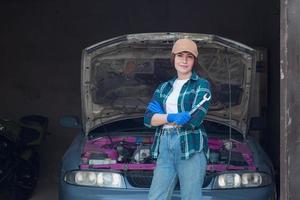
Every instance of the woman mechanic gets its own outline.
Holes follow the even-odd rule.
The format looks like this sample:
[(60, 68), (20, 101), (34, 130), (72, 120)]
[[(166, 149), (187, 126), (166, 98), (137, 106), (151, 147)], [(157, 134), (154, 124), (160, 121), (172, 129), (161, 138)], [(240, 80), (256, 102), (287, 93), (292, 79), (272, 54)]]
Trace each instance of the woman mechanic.
[(202, 186), (206, 171), (207, 162), (206, 155), (208, 149), (207, 138), (202, 122), (206, 115), (209, 105), (209, 99), (200, 106), (199, 103), (203, 100), (204, 96), (211, 96), (210, 85), (208, 81), (198, 76), (193, 69), (197, 63), (198, 51), (196, 43), (189, 39), (178, 39), (173, 46), (171, 56), (171, 63), (174, 65), (177, 72), (177, 76), (170, 80), (159, 85), (155, 91), (152, 99), (148, 105), (144, 117), (144, 124), (148, 127), (156, 127), (156, 131), (151, 151), (153, 158), (157, 159), (156, 166), (148, 197), (149, 200), (161, 200), (170, 199), (178, 179), (180, 183), (180, 192), (182, 200), (198, 200), (202, 199)]

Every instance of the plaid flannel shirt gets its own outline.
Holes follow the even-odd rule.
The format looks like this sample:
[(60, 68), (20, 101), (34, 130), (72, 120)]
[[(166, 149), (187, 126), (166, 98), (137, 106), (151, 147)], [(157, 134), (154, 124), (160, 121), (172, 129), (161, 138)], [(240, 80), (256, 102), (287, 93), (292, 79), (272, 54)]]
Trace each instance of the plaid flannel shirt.
[[(210, 101), (206, 101), (203, 105), (192, 114), (191, 118), (188, 123), (181, 127), (177, 129), (180, 136), (181, 154), (182, 152), (181, 159), (188, 159), (196, 152), (201, 152), (203, 149), (206, 155), (208, 152), (208, 142), (206, 133), (202, 123), (207, 113)], [(202, 100), (204, 95), (207, 93), (211, 95), (210, 85), (208, 81), (204, 79), (199, 77), (194, 71), (191, 77), (183, 86), (180, 92), (178, 100), (178, 112), (188, 112), (194, 108)], [(156, 100), (160, 104), (162, 108), (166, 111), (166, 102), (167, 98), (171, 93), (173, 88), (173, 84), (177, 77), (170, 80), (159, 85), (155, 91), (152, 100)], [(151, 150), (151, 154), (153, 158), (157, 158), (159, 153), (160, 134), (163, 126), (159, 126), (155, 127), (151, 126), (151, 118), (155, 113), (147, 109), (144, 116), (144, 123), (146, 127), (152, 128), (156, 128), (154, 139)]]

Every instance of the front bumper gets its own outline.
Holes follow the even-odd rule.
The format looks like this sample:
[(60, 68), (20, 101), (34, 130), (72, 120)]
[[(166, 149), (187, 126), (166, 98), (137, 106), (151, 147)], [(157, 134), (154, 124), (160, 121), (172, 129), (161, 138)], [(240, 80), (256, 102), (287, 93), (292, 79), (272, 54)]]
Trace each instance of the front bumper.
[[(148, 189), (120, 189), (102, 188), (86, 187), (70, 185), (64, 182), (60, 185), (59, 192), (59, 200), (121, 200), (134, 200), (147, 199)], [(203, 199), (206, 200), (229, 200), (227, 199), (236, 200), (273, 200), (275, 196), (275, 192), (274, 187), (271, 185), (265, 187), (255, 188), (231, 189), (221, 190), (217, 190), (203, 189)], [(174, 191), (173, 195), (172, 200), (181, 200), (179, 191)]]

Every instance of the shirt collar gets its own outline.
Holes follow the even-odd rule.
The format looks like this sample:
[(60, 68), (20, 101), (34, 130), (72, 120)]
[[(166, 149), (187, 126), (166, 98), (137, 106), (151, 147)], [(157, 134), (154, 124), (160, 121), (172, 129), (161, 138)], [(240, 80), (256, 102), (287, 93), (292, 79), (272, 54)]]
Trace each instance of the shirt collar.
[(199, 79), (199, 77), (195, 71), (193, 69), (192, 74), (190, 79), (195, 81)]

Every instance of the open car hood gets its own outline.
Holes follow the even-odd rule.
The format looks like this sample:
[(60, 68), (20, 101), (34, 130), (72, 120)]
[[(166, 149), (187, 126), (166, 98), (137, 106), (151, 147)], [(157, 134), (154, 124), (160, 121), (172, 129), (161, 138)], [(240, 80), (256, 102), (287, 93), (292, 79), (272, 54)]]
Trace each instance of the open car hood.
[(82, 124), (86, 135), (93, 129), (103, 124), (124, 118), (129, 118), (139, 116), (144, 113), (147, 105), (150, 100), (155, 89), (159, 84), (175, 76), (176, 72), (170, 61), (170, 55), (172, 46), (175, 41), (180, 38), (189, 38), (193, 40), (197, 43), (199, 49), (198, 66), (194, 69), (199, 75), (210, 81), (212, 88), (212, 100), (207, 117), (230, 125), (245, 135), (247, 130), (248, 110), (251, 82), (255, 69), (256, 57), (255, 50), (237, 42), (213, 35), (201, 34), (179, 33), (147, 33), (143, 34), (137, 34), (125, 35), (101, 42), (83, 50), (82, 61)]

